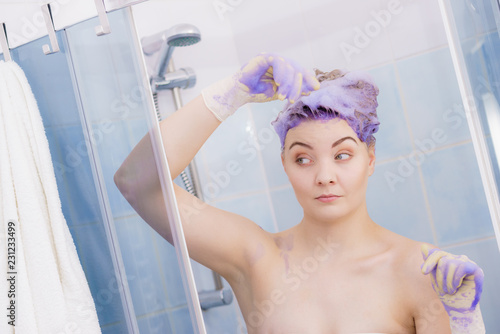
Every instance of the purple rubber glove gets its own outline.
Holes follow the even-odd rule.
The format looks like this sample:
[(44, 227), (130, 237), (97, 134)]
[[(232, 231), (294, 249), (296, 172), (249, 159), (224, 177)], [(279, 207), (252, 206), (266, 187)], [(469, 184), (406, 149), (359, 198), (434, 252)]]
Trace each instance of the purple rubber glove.
[(423, 244), (421, 250), (425, 262), (421, 266), (422, 274), (431, 274), (433, 288), (439, 296), (447, 311), (453, 310), (459, 312), (464, 312), (473, 311), (479, 302), (482, 291), (482, 287), (484, 275), (480, 267), (474, 262), (470, 260), (464, 255), (459, 256), (448, 253), (437, 248), (432, 249), (429, 245)]
[(236, 73), (232, 76), (215, 83), (203, 90), (202, 94), (206, 105), (221, 122), (234, 113), (238, 108), (247, 103), (256, 102), (265, 102), (279, 99), (280, 100), (288, 99), (292, 103), (302, 95), (308, 95), (313, 91), (319, 89), (320, 85), (314, 74), (304, 69), (300, 65), (293, 61), (272, 53), (262, 53), (253, 58)]
[(474, 262), (464, 255), (459, 256), (448, 253), (437, 248), (432, 249), (429, 244), (423, 244), (421, 248), (424, 261), (421, 268), (423, 274), (430, 274), (433, 288), (438, 295), (450, 318), (450, 324), (453, 334), (463, 333), (476, 334), (485, 333), (484, 325), (479, 307), (480, 295), (481, 297), (484, 274), (481, 268)]

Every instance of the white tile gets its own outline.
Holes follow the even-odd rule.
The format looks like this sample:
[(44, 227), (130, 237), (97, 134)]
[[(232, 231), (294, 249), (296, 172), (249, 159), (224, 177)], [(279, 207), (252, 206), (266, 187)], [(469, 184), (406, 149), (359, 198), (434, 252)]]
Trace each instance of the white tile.
[(322, 1), (318, 0), (312, 1), (301, 0), (302, 12), (311, 49), (314, 56), (315, 66), (323, 70), (338, 68), (344, 68), (350, 70), (364, 68), (387, 62), (391, 57), (389, 40), (381, 24), (377, 20), (375, 14), (382, 10), (380, 1), (367, 0), (345, 1)]
[(36, 3), (18, 3), (14, 4), (4, 4), (0, 5), (0, 22), (5, 22), (9, 45), (11, 49), (24, 44), (41, 37), (47, 34), (40, 5)]
[[(391, 44), (395, 59), (397, 59), (436, 48), (447, 44), (447, 42), (438, 2), (434, 0), (422, 0), (418, 1), (408, 0), (401, 0), (398, 9), (401, 13), (394, 16), (390, 23), (386, 28)], [(388, 3), (395, 0), (383, 0), (383, 2)]]
[(118, 9), (133, 5), (148, 0), (104, 0), (104, 4), (107, 11), (109, 12), (109, 11)]
[(262, 0), (257, 0), (250, 2), (242, 2), (239, 6), (235, 6), (233, 11), (227, 14), (227, 20), (230, 21), (240, 62), (244, 63), (256, 55), (261, 52), (275, 52), (294, 59), (305, 66), (312, 67), (312, 57), (309, 51), (306, 34), (300, 7), (298, 0), (289, 1), (283, 0), (270, 1)]
[(51, 2), (51, 9), (53, 17), (54, 25), (57, 30), (63, 29), (70, 26), (88, 19), (97, 16), (97, 12), (95, 4), (93, 0), (57, 0)]

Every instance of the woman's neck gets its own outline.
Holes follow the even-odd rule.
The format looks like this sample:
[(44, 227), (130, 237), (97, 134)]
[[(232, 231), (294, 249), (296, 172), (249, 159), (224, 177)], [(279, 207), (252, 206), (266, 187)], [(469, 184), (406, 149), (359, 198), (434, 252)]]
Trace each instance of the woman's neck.
[(328, 243), (330, 247), (340, 254), (343, 253), (354, 255), (355, 254), (365, 254), (377, 239), (382, 228), (374, 222), (369, 216), (366, 208), (361, 208), (351, 215), (335, 219), (320, 219), (305, 214), (301, 222), (296, 226), (297, 230), (297, 236), (305, 247), (312, 250), (319, 242)]

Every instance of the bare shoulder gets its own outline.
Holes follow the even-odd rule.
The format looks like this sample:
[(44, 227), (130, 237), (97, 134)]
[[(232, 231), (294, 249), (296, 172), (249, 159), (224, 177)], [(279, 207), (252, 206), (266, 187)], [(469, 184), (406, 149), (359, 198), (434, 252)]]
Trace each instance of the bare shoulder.
[[(432, 287), (431, 276), (421, 273), (421, 266), (424, 261), (421, 251), (421, 247), (424, 243), (407, 238), (396, 234), (393, 238), (395, 255), (395, 262), (399, 268), (398, 273), (402, 281), (402, 286), (407, 297), (409, 309), (414, 319), (415, 325), (418, 333), (434, 333), (437, 329), (441, 333), (447, 333), (449, 329), (449, 318), (438, 296)], [(437, 248), (433, 244), (425, 243), (432, 246), (432, 248)]]
[(391, 241), (394, 258), (394, 262), (400, 275), (404, 279), (403, 283), (408, 291), (415, 291), (416, 293), (429, 292), (434, 293), (432, 287), (430, 278), (421, 272), (421, 265), (423, 264), (424, 260), (422, 256), (421, 249), (423, 242), (416, 241), (394, 233), (391, 236), (392, 243)]

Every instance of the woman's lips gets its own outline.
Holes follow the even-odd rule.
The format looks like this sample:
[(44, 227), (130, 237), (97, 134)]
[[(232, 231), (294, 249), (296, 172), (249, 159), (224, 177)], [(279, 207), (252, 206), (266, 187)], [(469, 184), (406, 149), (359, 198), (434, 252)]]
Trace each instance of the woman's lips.
[(322, 195), (316, 198), (316, 199), (324, 203), (326, 203), (334, 201), (340, 197), (341, 196), (333, 195)]

